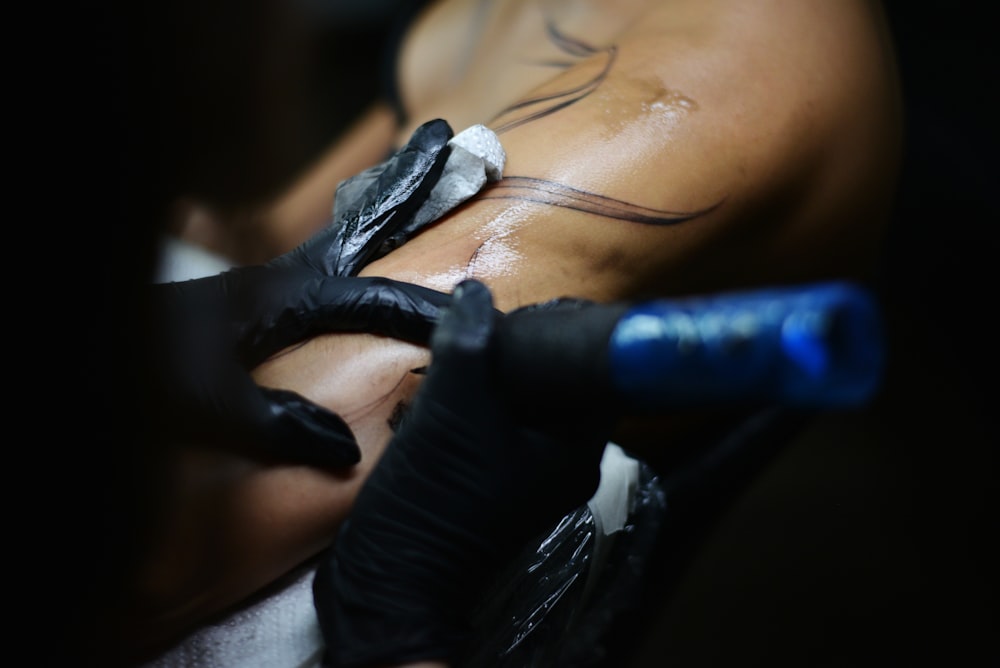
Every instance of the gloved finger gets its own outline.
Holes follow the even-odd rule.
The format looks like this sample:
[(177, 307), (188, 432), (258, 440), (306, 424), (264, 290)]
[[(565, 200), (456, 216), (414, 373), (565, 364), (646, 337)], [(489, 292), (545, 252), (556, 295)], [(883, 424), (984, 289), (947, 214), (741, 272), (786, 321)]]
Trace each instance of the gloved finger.
[(341, 417), (293, 392), (262, 387), (256, 383), (234, 357), (219, 348), (206, 345), (203, 354), (173, 362), (165, 356), (162, 375), (154, 385), (156, 393), (153, 399), (159, 406), (157, 427), (178, 442), (204, 444), (253, 458), (337, 468), (352, 465), (360, 460), (360, 451), (352, 432)]
[(448, 141), (453, 137), (453, 131), (445, 121), (438, 119), (427, 122), (416, 130), (408, 143), (386, 161), (342, 182), (337, 188), (331, 225), (289, 253), (274, 260), (268, 264), (307, 266), (327, 276), (354, 276), (365, 266), (390, 250), (382, 245), (399, 229), (406, 224), (427, 198), (440, 177), (449, 153)]
[(351, 466), (361, 461), (361, 453), (352, 431), (340, 416), (292, 391), (261, 387), (260, 397), (267, 405), (269, 416), (266, 420), (259, 441), (262, 455), (279, 460), (326, 468), (341, 468)]
[(264, 301), (257, 302), (263, 309), (259, 315), (244, 320), (237, 342), (240, 359), (247, 368), (251, 368), (284, 348), (316, 335), (333, 332), (365, 332), (379, 334), (421, 345), (429, 345), (430, 336), (443, 308), (452, 302), (450, 294), (382, 277), (337, 277), (331, 278), (301, 277), (296, 274), (285, 276), (291, 280), (272, 280), (268, 291), (286, 289), (286, 293), (280, 296), (282, 307), (278, 309), (267, 309)]
[(246, 456), (272, 463), (277, 462), (301, 464), (327, 468), (340, 468), (350, 466), (360, 461), (361, 453), (352, 431), (340, 416), (292, 391), (258, 386), (248, 376), (244, 379), (233, 379), (218, 398), (217, 413), (220, 417), (222, 431), (213, 440), (230, 444), (230, 448)]
[(317, 309), (316, 314), (319, 325), (325, 332), (337, 328), (342, 331), (361, 331), (379, 334), (421, 345), (429, 345), (434, 327), (440, 318), (444, 308), (451, 304), (452, 298), (450, 294), (417, 285), (381, 277), (342, 279), (338, 284), (331, 278), (321, 282), (317, 292), (317, 302), (328, 305)]

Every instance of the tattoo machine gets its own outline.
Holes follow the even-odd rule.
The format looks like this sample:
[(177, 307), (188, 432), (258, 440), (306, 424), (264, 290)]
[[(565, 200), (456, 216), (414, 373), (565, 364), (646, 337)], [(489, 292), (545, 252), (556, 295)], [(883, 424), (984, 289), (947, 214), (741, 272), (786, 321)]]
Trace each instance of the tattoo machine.
[(832, 282), (726, 293), (706, 297), (656, 300), (630, 304), (601, 304), (567, 301), (516, 310), (504, 318), (499, 326), (501, 375), (508, 395), (524, 407), (543, 407), (555, 400), (586, 406), (616, 406), (622, 414), (638, 415), (668, 412), (673, 409), (737, 403), (814, 408), (858, 407), (871, 399), (880, 385), (885, 360), (883, 329), (876, 301), (868, 291), (850, 282)]

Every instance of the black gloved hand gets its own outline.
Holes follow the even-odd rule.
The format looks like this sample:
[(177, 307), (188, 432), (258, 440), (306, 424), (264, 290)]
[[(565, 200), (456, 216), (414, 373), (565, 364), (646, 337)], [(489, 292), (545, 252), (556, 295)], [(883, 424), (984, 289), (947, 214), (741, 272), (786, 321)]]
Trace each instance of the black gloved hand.
[(403, 282), (355, 276), (367, 263), (387, 252), (386, 239), (395, 236), (426, 199), (441, 173), (449, 151), (447, 144), (453, 133), (447, 123), (438, 119), (419, 128), (405, 146), (387, 161), (340, 184), (331, 225), (294, 250), (263, 265), (237, 268), (212, 277), (151, 286), (151, 307), (153, 333), (152, 364), (161, 395), (154, 397), (162, 430), (178, 439), (233, 448), (253, 456), (324, 466), (343, 466), (356, 463), (361, 456), (352, 433), (340, 417), (294, 393), (258, 387), (248, 371), (281, 349), (323, 332), (371, 332), (426, 345), (441, 306), (449, 302), (448, 295)]
[(512, 411), (497, 390), (495, 326), (499, 317), (486, 287), (473, 280), (459, 285), (432, 338), (432, 361), (426, 378), (402, 424), (358, 496), (351, 515), (316, 574), (312, 591), (331, 666), (351, 667), (453, 659), (466, 639), (465, 621), (486, 580), (527, 541), (591, 497), (598, 485), (600, 458), (612, 426), (566, 414), (551, 416), (548, 423), (533, 422)]
[(363, 267), (406, 241), (400, 234), (404, 229), (409, 236), (415, 235), (420, 228), (411, 229), (407, 224), (427, 198), (440, 177), (450, 152), (449, 141), (454, 135), (446, 121), (438, 119), (425, 123), (414, 132), (408, 143), (388, 160), (344, 181), (338, 186), (334, 202), (333, 225), (288, 253), (267, 264), (274, 266), (310, 267), (326, 276), (354, 276)]

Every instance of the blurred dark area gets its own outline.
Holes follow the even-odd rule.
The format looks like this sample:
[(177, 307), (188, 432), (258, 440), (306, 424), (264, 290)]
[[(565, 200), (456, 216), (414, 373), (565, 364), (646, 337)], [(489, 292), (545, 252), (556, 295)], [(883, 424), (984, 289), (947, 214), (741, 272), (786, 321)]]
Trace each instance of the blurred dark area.
[(652, 577), (640, 610), (619, 623), (616, 649), (632, 668), (663, 666), (756, 666), (997, 665), (1000, 656), (996, 621), (997, 509), (996, 329), (998, 234), (996, 118), (991, 85), (997, 66), (995, 30), (982, 7), (887, 1), (886, 5), (898, 55), (906, 112), (905, 153), (893, 218), (875, 287), (884, 309), (889, 358), (882, 392), (865, 410), (817, 416), (762, 445), (707, 497), (675, 505), (674, 521), (658, 546), (666, 572)]
[(912, 320), (913, 334), (928, 339), (936, 356), (969, 390), (967, 399), (984, 417), (994, 414), (992, 402), (996, 357), (991, 312), (994, 305), (1000, 212), (996, 194), (998, 134), (989, 78), (998, 63), (995, 38), (986, 17), (969, 2), (945, 14), (921, 3), (891, 2), (887, 4), (899, 55), (907, 118), (905, 156), (893, 224), (887, 245), (882, 279), (889, 304)]
[[(995, 31), (983, 5), (934, 5), (893, 0), (886, 3), (898, 51), (906, 106), (906, 149), (898, 197), (878, 281), (890, 345), (885, 387), (871, 407), (856, 412), (818, 416), (730, 484), (713, 503), (683, 512), (640, 610), (619, 628), (615, 657), (606, 665), (659, 666), (778, 665), (849, 666), (938, 661), (947, 665), (996, 665), (996, 499), (996, 325), (998, 242), (996, 111), (989, 101), (996, 78)], [(137, 437), (143, 430), (141, 284), (151, 273), (155, 241), (177, 192), (199, 193), (217, 203), (255, 202), (283, 189), (378, 94), (384, 43), (405, 1), (269, 0), (197, 2), (97, 4), (87, 45), (96, 57), (69, 64), (84, 105), (80, 147), (69, 156), (69, 168), (81, 176), (71, 220), (70, 256), (88, 253), (103, 259), (99, 305), (77, 305), (87, 348), (77, 412), (61, 454), (70, 479), (63, 488), (75, 511), (87, 519), (60, 536), (62, 545), (88, 545), (74, 554), (76, 568), (112, 576), (134, 535), (129, 528), (142, 511), (143, 485), (123, 474), (152, 463)], [(78, 366), (79, 349), (65, 351)], [(103, 547), (99, 535), (119, 537)]]
[[(35, 515), (29, 535), (37, 546), (32, 565), (45, 582), (43, 595), (35, 598), (43, 610), (59, 607), (58, 646), (71, 657), (66, 665), (79, 665), (81, 651), (115, 599), (145, 543), (148, 520), (160, 501), (167, 444), (151, 429), (149, 330), (144, 289), (153, 276), (158, 247), (178, 197), (193, 196), (221, 209), (258, 204), (285, 190), (377, 95), (387, 27), (410, 4), (401, 1), (269, 0), (152, 3), (100, 0), (37, 20), (37, 28), (64, 27), (45, 34), (56, 42), (66, 36), (54, 51), (46, 41), (39, 49), (57, 56), (37, 83), (54, 91), (45, 119), (57, 147), (46, 157), (55, 194), (37, 204), (62, 206), (58, 228), (28, 222), (32, 250), (43, 249), (57, 269), (56, 303), (36, 305), (45, 315), (34, 320), (47, 343), (41, 354), (73, 388), (66, 405), (35, 422), (53, 442), (38, 454), (37, 466), (55, 470), (51, 508)], [(37, 374), (25, 396), (45, 396), (52, 391), (51, 374)]]

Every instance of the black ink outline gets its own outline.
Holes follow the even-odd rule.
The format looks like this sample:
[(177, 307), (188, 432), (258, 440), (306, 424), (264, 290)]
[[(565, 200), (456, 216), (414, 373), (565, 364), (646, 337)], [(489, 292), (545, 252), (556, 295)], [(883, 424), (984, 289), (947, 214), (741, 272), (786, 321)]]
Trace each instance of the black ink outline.
[[(518, 102), (506, 108), (494, 117), (494, 121), (509, 113), (547, 102), (556, 102), (555, 104), (527, 114), (494, 128), (494, 132), (498, 135), (532, 121), (556, 112), (575, 103), (591, 94), (606, 78), (617, 57), (618, 48), (616, 44), (605, 48), (596, 48), (586, 43), (563, 34), (556, 27), (552, 20), (547, 20), (546, 28), (551, 41), (559, 49), (572, 57), (585, 58), (604, 52), (608, 57), (601, 71), (591, 79), (583, 84), (561, 92), (539, 96)], [(548, 61), (540, 64), (545, 66), (567, 68), (573, 66), (572, 62), (560, 63), (556, 61)]]
[(506, 176), (499, 181), (488, 186), (481, 191), (476, 199), (509, 199), (566, 208), (605, 217), (648, 225), (660, 226), (678, 224), (706, 214), (720, 205), (721, 201), (707, 208), (691, 212), (680, 212), (654, 209), (575, 188), (551, 181), (530, 177)]

